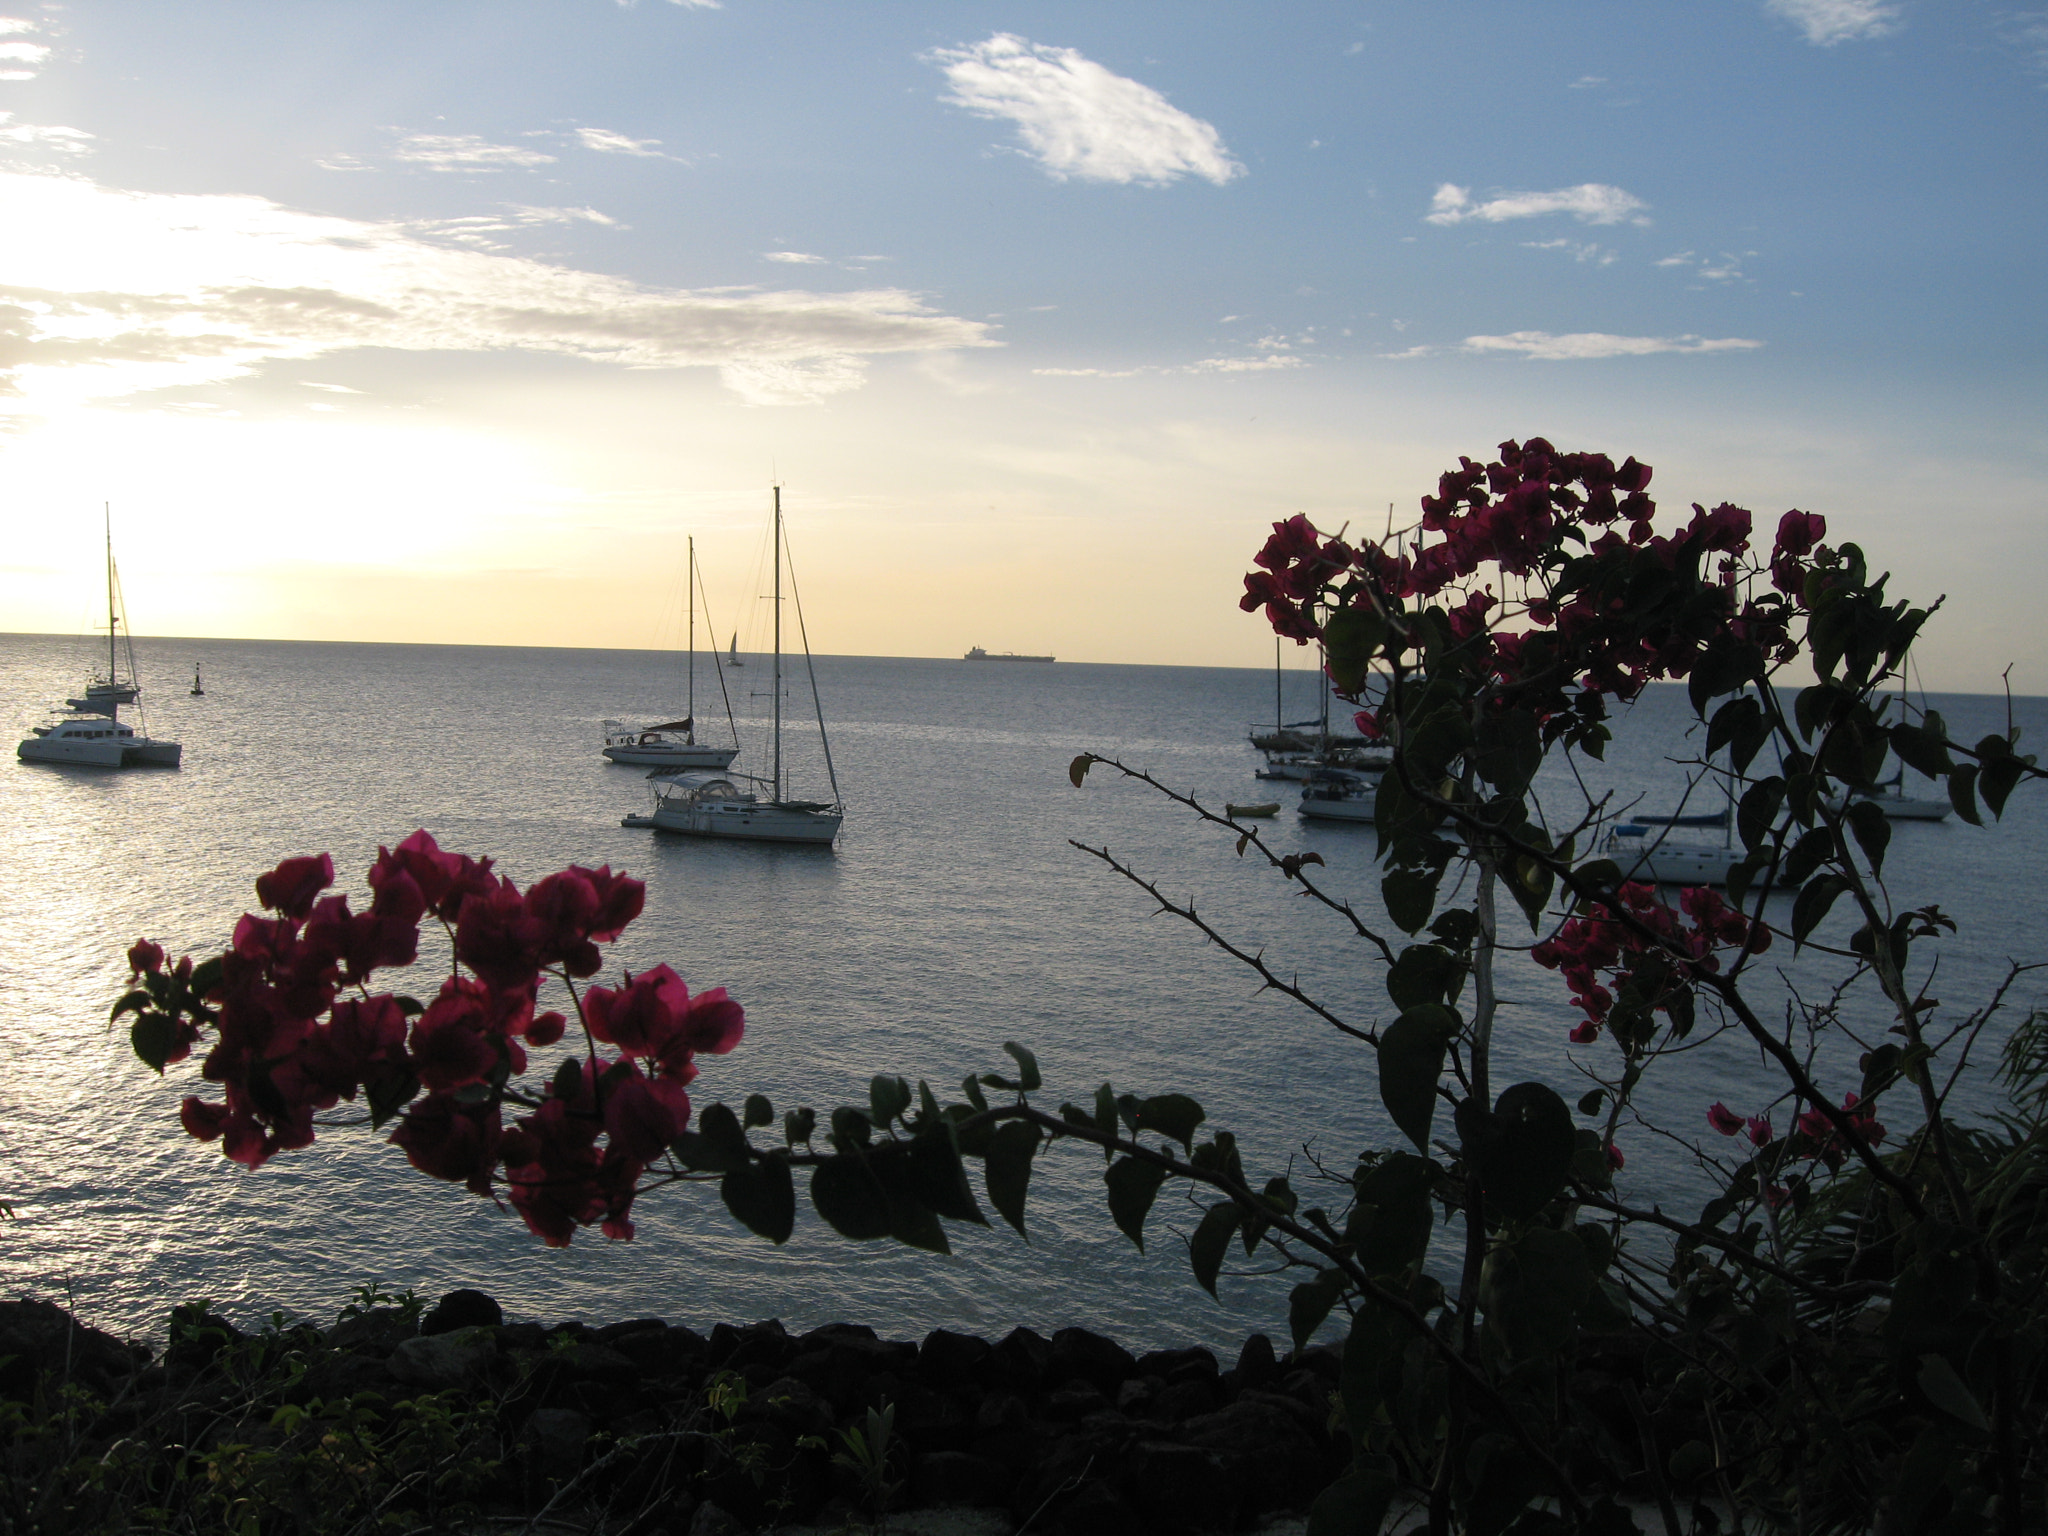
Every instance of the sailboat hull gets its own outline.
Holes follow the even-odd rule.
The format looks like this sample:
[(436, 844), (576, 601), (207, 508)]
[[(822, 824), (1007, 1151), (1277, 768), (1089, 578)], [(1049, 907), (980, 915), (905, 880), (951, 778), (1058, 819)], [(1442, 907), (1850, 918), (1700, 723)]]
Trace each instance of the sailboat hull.
[(843, 819), (839, 814), (780, 805), (744, 802), (724, 804), (659, 805), (648, 819), (654, 829), (695, 836), (755, 842), (832, 845)]
[(737, 749), (700, 745), (670, 743), (641, 745), (607, 745), (602, 754), (613, 762), (627, 765), (679, 769), (724, 770), (738, 754)]

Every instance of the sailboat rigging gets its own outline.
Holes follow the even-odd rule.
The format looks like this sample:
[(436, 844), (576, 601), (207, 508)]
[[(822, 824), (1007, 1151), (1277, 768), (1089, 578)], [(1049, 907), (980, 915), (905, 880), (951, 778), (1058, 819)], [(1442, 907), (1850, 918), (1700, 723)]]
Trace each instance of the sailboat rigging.
[[(603, 755), (615, 763), (662, 769), (725, 769), (739, 753), (736, 731), (731, 748), (701, 743), (696, 740), (695, 675), (695, 611), (700, 579), (694, 557), (694, 537), (687, 539), (687, 673), (686, 714), (682, 719), (636, 728), (617, 720), (606, 719)], [(731, 729), (731, 711), (728, 699), (726, 714)]]
[[(789, 560), (778, 484), (774, 487), (772, 536), (774, 579), (772, 600), (774, 616), (770, 774), (766, 779), (717, 772), (665, 771), (649, 775), (656, 801), (651, 815), (627, 817), (623, 823), (711, 838), (831, 845), (843, 822), (843, 810), (793, 566)], [(789, 568), (790, 596), (794, 599), (826, 774), (831, 787), (831, 801), (796, 800), (790, 796), (784, 745), (783, 676), (783, 582), (785, 566)]]

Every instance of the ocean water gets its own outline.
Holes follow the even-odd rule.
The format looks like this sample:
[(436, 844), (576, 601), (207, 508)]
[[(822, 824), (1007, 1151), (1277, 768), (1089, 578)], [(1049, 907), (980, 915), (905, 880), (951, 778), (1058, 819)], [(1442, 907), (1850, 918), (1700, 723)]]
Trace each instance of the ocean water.
[[(185, 744), (181, 771), (113, 773), (0, 764), (0, 1200), (0, 1285), (72, 1301), (85, 1321), (135, 1334), (158, 1332), (172, 1303), (205, 1296), (246, 1322), (277, 1308), (325, 1319), (356, 1285), (485, 1288), (518, 1317), (870, 1323), (885, 1334), (1089, 1325), (1141, 1347), (1284, 1333), (1286, 1278), (1234, 1276), (1214, 1303), (1189, 1278), (1182, 1240), (1195, 1208), (1162, 1196), (1141, 1255), (1112, 1228), (1102, 1202), (1101, 1159), (1069, 1145), (1040, 1160), (1025, 1241), (1006, 1228), (956, 1228), (950, 1258), (840, 1241), (806, 1210), (781, 1250), (743, 1233), (707, 1189), (660, 1190), (640, 1202), (638, 1240), (546, 1250), (507, 1211), (419, 1174), (367, 1127), (341, 1128), (251, 1174), (181, 1134), (175, 1104), (198, 1086), (193, 1062), (158, 1080), (106, 1023), (135, 937), (202, 954), (223, 946), (261, 871), (286, 855), (327, 849), (353, 891), (378, 848), (420, 828), (526, 882), (571, 863), (612, 865), (648, 882), (647, 912), (609, 952), (609, 970), (669, 962), (696, 988), (726, 985), (748, 1010), (741, 1049), (703, 1062), (697, 1103), (765, 1091), (781, 1107), (864, 1102), (871, 1073), (897, 1072), (951, 1094), (969, 1071), (1005, 1070), (1008, 1038), (1037, 1051), (1053, 1106), (1111, 1080), (1121, 1092), (1188, 1091), (1241, 1140), (1250, 1170), (1306, 1176), (1397, 1138), (1378, 1103), (1369, 1053), (1283, 997), (1070, 840), (1105, 848), (1353, 1021), (1387, 1015), (1379, 967), (1347, 926), (1235, 851), (1232, 837), (1103, 766), (1076, 790), (1065, 768), (1082, 750), (1120, 758), (1210, 802), (1294, 798), (1254, 779), (1246, 725), (1273, 718), (1273, 674), (1252, 670), (819, 657), (815, 664), (848, 818), (835, 851), (728, 846), (621, 828), (620, 816), (647, 806), (642, 774), (600, 758), (601, 720), (679, 715), (684, 687), (677, 658), (651, 652), (141, 640), (150, 730)], [(1951, 1024), (1985, 1001), (2011, 962), (2048, 957), (2037, 887), (2048, 849), (2041, 796), (2023, 788), (2000, 827), (1899, 825), (1887, 870), (1900, 909), (1939, 902), (1963, 930), (1942, 947), (1933, 987)], [(1624, 1124), (1625, 1192), (1682, 1211), (1704, 1187), (1689, 1147), (1708, 1101), (1762, 1110), (1771, 1085), (1752, 1048), (1703, 1028), (1697, 1049), (1661, 1064), (1647, 1102), (1679, 1138)], [(1542, 1078), (1574, 1098), (1610, 1058), (1565, 1048), (1573, 1016), (1556, 977), (1519, 960), (1505, 966), (1495, 1081)], [(1683, 694), (1657, 689), (1626, 719), (1593, 792), (1668, 807), (1685, 787)], [(1316, 880), (1383, 931), (1369, 830), (1300, 822), (1290, 807), (1267, 827), (1277, 850), (1321, 853)], [(0, 636), (0, 691), (19, 735), (84, 676), (85, 641)], [(1763, 982), (1769, 1018), (1823, 994), (1832, 965), (1775, 951)], [(758, 656), (728, 677), (747, 763), (763, 762), (768, 665)], [(788, 692), (796, 792), (824, 789), (801, 673)], [(1966, 740), (2004, 722), (2002, 698), (1933, 698)], [(1843, 1023), (1875, 1042), (1887, 1022), (1868, 987), (1842, 999)], [(2041, 1004), (2048, 983), (2025, 976), (1976, 1049), (1985, 1058), (2013, 1010)], [(1825, 1082), (1854, 1087), (1853, 1043), (1815, 1047)], [(1568, 812), (1580, 787), (1556, 771), (1542, 785), (1553, 816)], [(1293, 672), (1287, 715), (1313, 713), (1314, 679)], [(2011, 707), (2038, 745), (2048, 703), (2024, 698)], [(698, 716), (718, 716), (716, 685), (699, 658)], [(205, 666), (205, 697), (184, 692), (194, 663)]]

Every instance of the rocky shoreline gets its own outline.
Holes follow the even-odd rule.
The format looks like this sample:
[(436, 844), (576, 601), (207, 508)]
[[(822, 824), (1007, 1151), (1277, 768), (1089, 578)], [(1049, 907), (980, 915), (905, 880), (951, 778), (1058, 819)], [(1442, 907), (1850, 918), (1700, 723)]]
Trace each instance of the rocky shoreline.
[(66, 1385), (87, 1405), (76, 1432), (87, 1452), (136, 1464), (174, 1454), (219, 1482), (222, 1448), (263, 1447), (306, 1488), (326, 1472), (336, 1426), (366, 1407), (372, 1424), (411, 1422), (397, 1407), (430, 1399), (471, 1436), (469, 1518), (576, 1517), (580, 1528), (646, 1536), (719, 1536), (805, 1524), (871, 1525), (879, 1515), (963, 1506), (1002, 1514), (1013, 1529), (1077, 1536), (1245, 1530), (1307, 1505), (1341, 1468), (1346, 1450), (1329, 1427), (1339, 1359), (1328, 1346), (1279, 1355), (1266, 1335), (1253, 1335), (1230, 1362), (1201, 1347), (1132, 1354), (1111, 1339), (1074, 1326), (1044, 1336), (1023, 1326), (994, 1341), (939, 1329), (914, 1342), (883, 1339), (867, 1326), (832, 1324), (793, 1336), (777, 1321), (713, 1327), (707, 1335), (651, 1317), (599, 1326), (504, 1323), (498, 1303), (477, 1291), (455, 1291), (430, 1308), (370, 1305), (325, 1330), (283, 1326), (249, 1335), (206, 1313), (180, 1308), (161, 1354), (82, 1326), (49, 1302), (0, 1303), (0, 1396), (49, 1411)]

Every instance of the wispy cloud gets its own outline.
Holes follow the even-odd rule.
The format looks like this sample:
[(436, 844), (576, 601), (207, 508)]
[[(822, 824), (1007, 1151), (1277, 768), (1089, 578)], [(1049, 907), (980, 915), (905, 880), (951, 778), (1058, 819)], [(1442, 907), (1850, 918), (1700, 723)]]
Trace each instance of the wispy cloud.
[(1602, 266), (1609, 265), (1619, 260), (1619, 254), (1594, 242), (1578, 242), (1562, 237), (1548, 240), (1519, 242), (1524, 248), (1567, 251), (1578, 263)]
[(532, 148), (495, 144), (473, 135), (444, 135), (416, 134), (403, 139), (395, 152), (395, 158), (401, 162), (423, 165), (433, 170), (450, 172), (467, 171), (494, 172), (509, 168), (529, 168), (555, 163), (556, 157)]
[(796, 265), (805, 265), (826, 264), (827, 258), (814, 254), (789, 250), (780, 250), (763, 253), (765, 259), (773, 262)]
[[(0, 41), (0, 81), (24, 81), (34, 79), (52, 51), (47, 45), (22, 41)], [(33, 24), (10, 18), (0, 18), (0, 32), (32, 30)]]
[(1242, 166), (1231, 159), (1215, 127), (1178, 109), (1154, 89), (1108, 70), (1072, 49), (1036, 45), (1014, 34), (1000, 33), (981, 43), (961, 48), (935, 50), (926, 57), (942, 66), (952, 91), (944, 99), (984, 117), (1013, 121), (1026, 148), (1055, 178), (1122, 183), (1169, 184), (1186, 175), (1196, 175), (1220, 186), (1245, 173)]
[(618, 154), (636, 157), (674, 159), (660, 148), (661, 139), (638, 140), (611, 130), (579, 126), (575, 131), (578, 140), (584, 148), (601, 153)]
[(1601, 333), (1577, 333), (1555, 334), (1539, 331), (1522, 331), (1496, 336), (1481, 335), (1464, 337), (1463, 350), (1476, 353), (1516, 353), (1535, 360), (1583, 360), (1668, 353), (1708, 353), (1752, 350), (1763, 346), (1761, 341), (1738, 338), (1707, 339), (1694, 335), (1671, 337), (1638, 337)]
[(1765, 0), (1765, 10), (1799, 27), (1809, 43), (1827, 48), (1842, 42), (1886, 36), (1898, 29), (1901, 6), (1893, 0)]
[(1685, 268), (1710, 282), (1726, 284), (1749, 280), (1742, 263), (1758, 254), (1753, 250), (1740, 253), (1723, 252), (1717, 257), (1697, 257), (1693, 251), (1687, 250), (1657, 260), (1654, 265), (1660, 268)]
[(1478, 203), (1473, 200), (1470, 189), (1446, 182), (1438, 187), (1424, 221), (1439, 225), (1454, 225), (1471, 221), (1493, 223), (1567, 213), (1586, 224), (1609, 225), (1625, 222), (1646, 226), (1650, 221), (1642, 212), (1650, 205), (1619, 187), (1594, 182), (1550, 191), (1503, 193)]
[(88, 154), (94, 135), (76, 128), (13, 123), (12, 114), (0, 111), (0, 145), (17, 145), (47, 149), (70, 155)]
[(1128, 369), (1115, 370), (1092, 367), (1041, 367), (1031, 370), (1035, 375), (1057, 377), (1124, 378), (1146, 376), (1254, 373), (1297, 369), (1308, 365), (1302, 357), (1282, 352), (1250, 356), (1214, 357), (1176, 365), (1146, 365)]
[(234, 379), (276, 360), (308, 359), (371, 346), (421, 352), (539, 352), (634, 368), (716, 367), (728, 386), (753, 403), (813, 400), (859, 385), (871, 356), (993, 345), (987, 325), (940, 312), (899, 288), (832, 292), (660, 289), (520, 257), (461, 248), (401, 227), (306, 213), (253, 196), (150, 194), (104, 188), (77, 176), (0, 173), (0, 226), (11, 230), (6, 286), (0, 288), (0, 395), (14, 395), (17, 411)]
[(2044, 77), (2044, 83), (2048, 83), (2048, 10), (2019, 11), (2003, 18), (1997, 28), (1999, 39), (2031, 72)]

